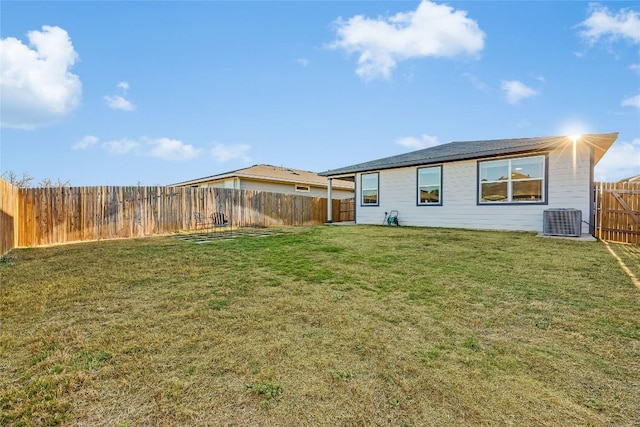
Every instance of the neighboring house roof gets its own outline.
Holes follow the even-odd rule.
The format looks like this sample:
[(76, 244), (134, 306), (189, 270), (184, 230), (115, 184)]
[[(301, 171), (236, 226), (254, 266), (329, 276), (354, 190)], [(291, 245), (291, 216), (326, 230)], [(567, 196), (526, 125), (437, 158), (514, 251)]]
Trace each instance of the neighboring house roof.
[[(187, 181), (172, 184), (172, 186), (191, 186), (209, 182), (222, 180), (235, 177), (253, 180), (284, 183), (303, 184), (320, 187), (327, 187), (328, 183), (328, 179), (313, 172), (294, 169), (278, 166), (264, 164), (260, 164), (249, 167), (219, 174)], [(354, 186), (352, 182), (344, 181), (334, 181), (331, 187), (338, 189), (353, 190)]]
[[(527, 152), (544, 151), (555, 148), (570, 147), (573, 142), (573, 138), (568, 136), (553, 136), (549, 137), (543, 137), (474, 141), (452, 142), (423, 149), (331, 170), (319, 173), (322, 176), (333, 176), (351, 174), (359, 172), (447, 162), (464, 160)], [(617, 138), (618, 133), (609, 133), (605, 134), (595, 134), (581, 135), (577, 142), (591, 145), (594, 149), (594, 164), (596, 164)]]
[(622, 183), (626, 182), (631, 183), (640, 183), (640, 175), (636, 175), (634, 176), (619, 180), (618, 183)]

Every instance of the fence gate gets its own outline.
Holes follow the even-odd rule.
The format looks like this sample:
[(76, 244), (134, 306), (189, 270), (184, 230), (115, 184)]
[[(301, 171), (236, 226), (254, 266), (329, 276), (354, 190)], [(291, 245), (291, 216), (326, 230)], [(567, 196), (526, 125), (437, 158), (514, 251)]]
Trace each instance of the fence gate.
[(349, 221), (355, 221), (355, 198), (349, 198), (347, 199), (340, 199), (340, 222)]
[(606, 183), (602, 182), (595, 185), (596, 215), (595, 221), (596, 227), (596, 236), (602, 240), (629, 243), (640, 244), (640, 183)]

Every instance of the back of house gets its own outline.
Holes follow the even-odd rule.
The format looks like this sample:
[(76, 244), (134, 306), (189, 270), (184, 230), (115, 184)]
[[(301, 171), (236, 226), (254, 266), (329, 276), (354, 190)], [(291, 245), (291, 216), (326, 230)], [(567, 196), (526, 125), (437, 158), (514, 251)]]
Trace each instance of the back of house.
[(514, 230), (543, 232), (550, 218), (567, 218), (578, 222), (578, 233), (593, 233), (594, 185), (594, 167), (618, 137), (617, 133), (562, 136), (476, 141), (453, 142), (391, 157), (374, 160), (320, 173), (329, 178), (352, 179), (355, 184), (356, 206), (355, 221), (359, 224), (382, 224), (387, 212), (397, 209), (400, 223), (404, 225), (483, 229)]

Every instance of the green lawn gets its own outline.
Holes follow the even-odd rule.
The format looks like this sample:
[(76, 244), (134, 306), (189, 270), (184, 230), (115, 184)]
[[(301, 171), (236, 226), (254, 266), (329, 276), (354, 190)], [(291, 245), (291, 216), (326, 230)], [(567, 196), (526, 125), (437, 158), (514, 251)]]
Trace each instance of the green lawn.
[[(370, 226), (335, 227), (283, 228), (282, 234), (197, 244), (170, 237), (112, 241), (13, 251), (0, 261), (0, 426), (81, 425), (122, 426), (182, 425), (259, 426), (490, 426), (632, 426), (640, 419), (640, 293), (602, 243), (537, 238), (533, 234), (421, 228)], [(639, 261), (630, 250), (626, 262)]]

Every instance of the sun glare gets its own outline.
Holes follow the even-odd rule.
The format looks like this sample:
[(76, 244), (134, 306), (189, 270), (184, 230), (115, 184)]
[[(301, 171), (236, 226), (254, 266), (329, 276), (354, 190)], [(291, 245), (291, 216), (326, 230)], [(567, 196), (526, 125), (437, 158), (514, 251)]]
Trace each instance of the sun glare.
[(588, 126), (583, 122), (579, 120), (573, 119), (566, 121), (559, 126), (560, 130), (560, 135), (566, 135), (571, 142), (572, 153), (573, 173), (575, 177), (577, 167), (577, 147), (578, 143), (582, 137), (582, 135), (588, 134)]
[(589, 128), (587, 124), (578, 120), (569, 120), (559, 125), (559, 131), (558, 135), (565, 135), (569, 136), (572, 140), (577, 137), (578, 138), (582, 135), (589, 133)]

